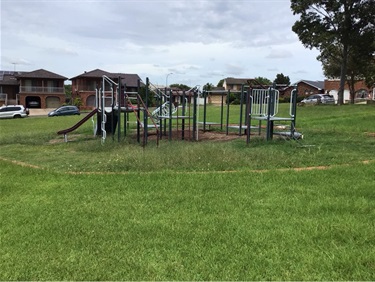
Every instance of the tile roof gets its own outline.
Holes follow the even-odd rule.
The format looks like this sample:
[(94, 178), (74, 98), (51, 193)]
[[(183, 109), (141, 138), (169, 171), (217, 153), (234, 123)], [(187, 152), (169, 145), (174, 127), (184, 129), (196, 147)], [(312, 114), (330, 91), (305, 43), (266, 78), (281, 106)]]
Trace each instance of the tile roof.
[(229, 77), (224, 80), (226, 80), (226, 84), (233, 85), (243, 85), (241, 84), (247, 85), (251, 85), (251, 87), (259, 87), (261, 88), (268, 87), (268, 85), (261, 85), (256, 79), (252, 78), (235, 78)]
[(0, 85), (19, 85), (19, 83), (16, 77), (16, 75), (20, 75), (21, 73), (22, 72), (9, 71), (5, 71), (1, 70), (0, 73)]
[(19, 75), (16, 75), (17, 78), (40, 78), (55, 79), (59, 79), (66, 80), (69, 78), (60, 75), (43, 69), (39, 69), (31, 72), (23, 72)]
[(248, 84), (248, 80), (252, 80), (248, 78), (237, 78), (229, 77), (225, 79), (227, 85), (228, 84), (235, 85), (244, 84)]
[(108, 76), (110, 78), (115, 78), (112, 73), (105, 71), (104, 71), (100, 69), (96, 69), (91, 71), (85, 72), (79, 75), (69, 79), (70, 80), (72, 80), (78, 78), (99, 78), (103, 76), (104, 75)]
[(324, 88), (324, 81), (315, 81), (305, 80), (301, 80), (298, 82), (294, 84), (297, 84), (301, 82), (305, 83), (319, 90), (325, 89)]
[[(100, 69), (94, 69), (96, 70), (89, 71), (79, 75), (69, 79), (72, 80), (79, 78), (100, 78), (104, 75), (116, 81), (117, 81), (119, 77), (121, 77), (121, 81), (123, 85), (125, 83), (127, 87), (137, 87), (138, 85), (138, 80), (141, 80), (138, 74), (115, 73), (111, 73)], [(143, 84), (142, 82), (141, 85)]]

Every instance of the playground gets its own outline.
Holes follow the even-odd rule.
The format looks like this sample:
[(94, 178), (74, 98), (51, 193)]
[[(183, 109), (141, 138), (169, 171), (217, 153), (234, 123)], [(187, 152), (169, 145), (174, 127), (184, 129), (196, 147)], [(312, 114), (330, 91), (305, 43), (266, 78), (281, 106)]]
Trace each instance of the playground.
[[(64, 141), (68, 143), (68, 135), (76, 130), (83, 124), (90, 120), (93, 124), (93, 136), (101, 136), (101, 143), (105, 142), (108, 134), (119, 142), (127, 135), (134, 135), (134, 128), (129, 127), (131, 123), (135, 124), (135, 138), (142, 146), (146, 146), (149, 140), (156, 139), (157, 146), (160, 139), (197, 141), (202, 140), (234, 140), (233, 132), (237, 131), (238, 138), (246, 134), (246, 144), (250, 142), (252, 131), (256, 131), (258, 136), (262, 136), (263, 130), (267, 141), (272, 140), (275, 134), (286, 139), (300, 139), (304, 136), (296, 130), (296, 107), (298, 94), (296, 89), (292, 90), (289, 105), (289, 112), (284, 116), (279, 116), (279, 91), (274, 86), (268, 87), (257, 84), (257, 88), (253, 85), (254, 81), (249, 80), (247, 85), (242, 85), (241, 91), (222, 91), (221, 96), (220, 115), (213, 119), (209, 116), (208, 101), (212, 91), (201, 90), (198, 85), (188, 90), (179, 90), (168, 88), (162, 89), (155, 87), (146, 77), (145, 93), (141, 94), (140, 89), (141, 81), (138, 81), (138, 92), (125, 92), (126, 86), (121, 84), (122, 78), (118, 77), (117, 82), (103, 74), (101, 85), (96, 89), (95, 108), (78, 122), (70, 127), (57, 132), (58, 135), (63, 135)], [(239, 103), (238, 112), (233, 113), (231, 109), (233, 95)], [(225, 133), (225, 137), (219, 133)], [(281, 128), (285, 131), (276, 130)]]

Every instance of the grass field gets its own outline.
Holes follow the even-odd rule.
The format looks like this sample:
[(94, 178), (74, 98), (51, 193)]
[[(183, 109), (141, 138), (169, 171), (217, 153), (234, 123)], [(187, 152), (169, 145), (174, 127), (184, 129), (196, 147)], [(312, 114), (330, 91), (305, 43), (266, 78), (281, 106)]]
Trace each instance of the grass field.
[[(80, 127), (68, 143), (63, 142), (57, 131), (71, 126), (83, 117), (34, 117), (12, 120), (0, 120), (0, 280), (375, 280), (375, 107), (371, 105), (347, 105), (343, 106), (322, 106), (298, 108), (297, 129), (304, 134), (304, 140), (290, 141), (276, 138), (270, 142), (254, 137), (248, 146), (243, 138), (223, 142), (194, 142), (162, 140), (158, 148), (152, 141), (144, 149), (129, 137), (119, 143), (109, 138), (102, 146), (100, 139), (92, 137), (92, 125), (87, 123)], [(210, 119), (218, 118), (218, 108), (210, 107)], [(238, 109), (233, 105), (231, 117), (235, 123)]]

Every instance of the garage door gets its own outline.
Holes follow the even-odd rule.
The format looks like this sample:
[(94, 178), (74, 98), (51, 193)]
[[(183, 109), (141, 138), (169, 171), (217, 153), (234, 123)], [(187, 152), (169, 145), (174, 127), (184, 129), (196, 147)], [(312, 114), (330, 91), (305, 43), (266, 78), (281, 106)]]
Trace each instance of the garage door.
[(60, 99), (57, 97), (47, 97), (46, 100), (46, 107), (49, 108), (56, 108), (60, 106)]

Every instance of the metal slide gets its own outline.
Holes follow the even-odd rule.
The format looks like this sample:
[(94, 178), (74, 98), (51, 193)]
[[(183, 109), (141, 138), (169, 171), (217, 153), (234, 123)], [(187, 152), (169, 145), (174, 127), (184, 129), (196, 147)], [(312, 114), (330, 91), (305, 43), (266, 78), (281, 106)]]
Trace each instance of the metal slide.
[(94, 110), (89, 113), (82, 119), (77, 123), (71, 127), (70, 128), (58, 131), (57, 134), (61, 135), (64, 134), (64, 141), (67, 142), (67, 134), (75, 130), (88, 120), (98, 112), (98, 110), (96, 107)]

